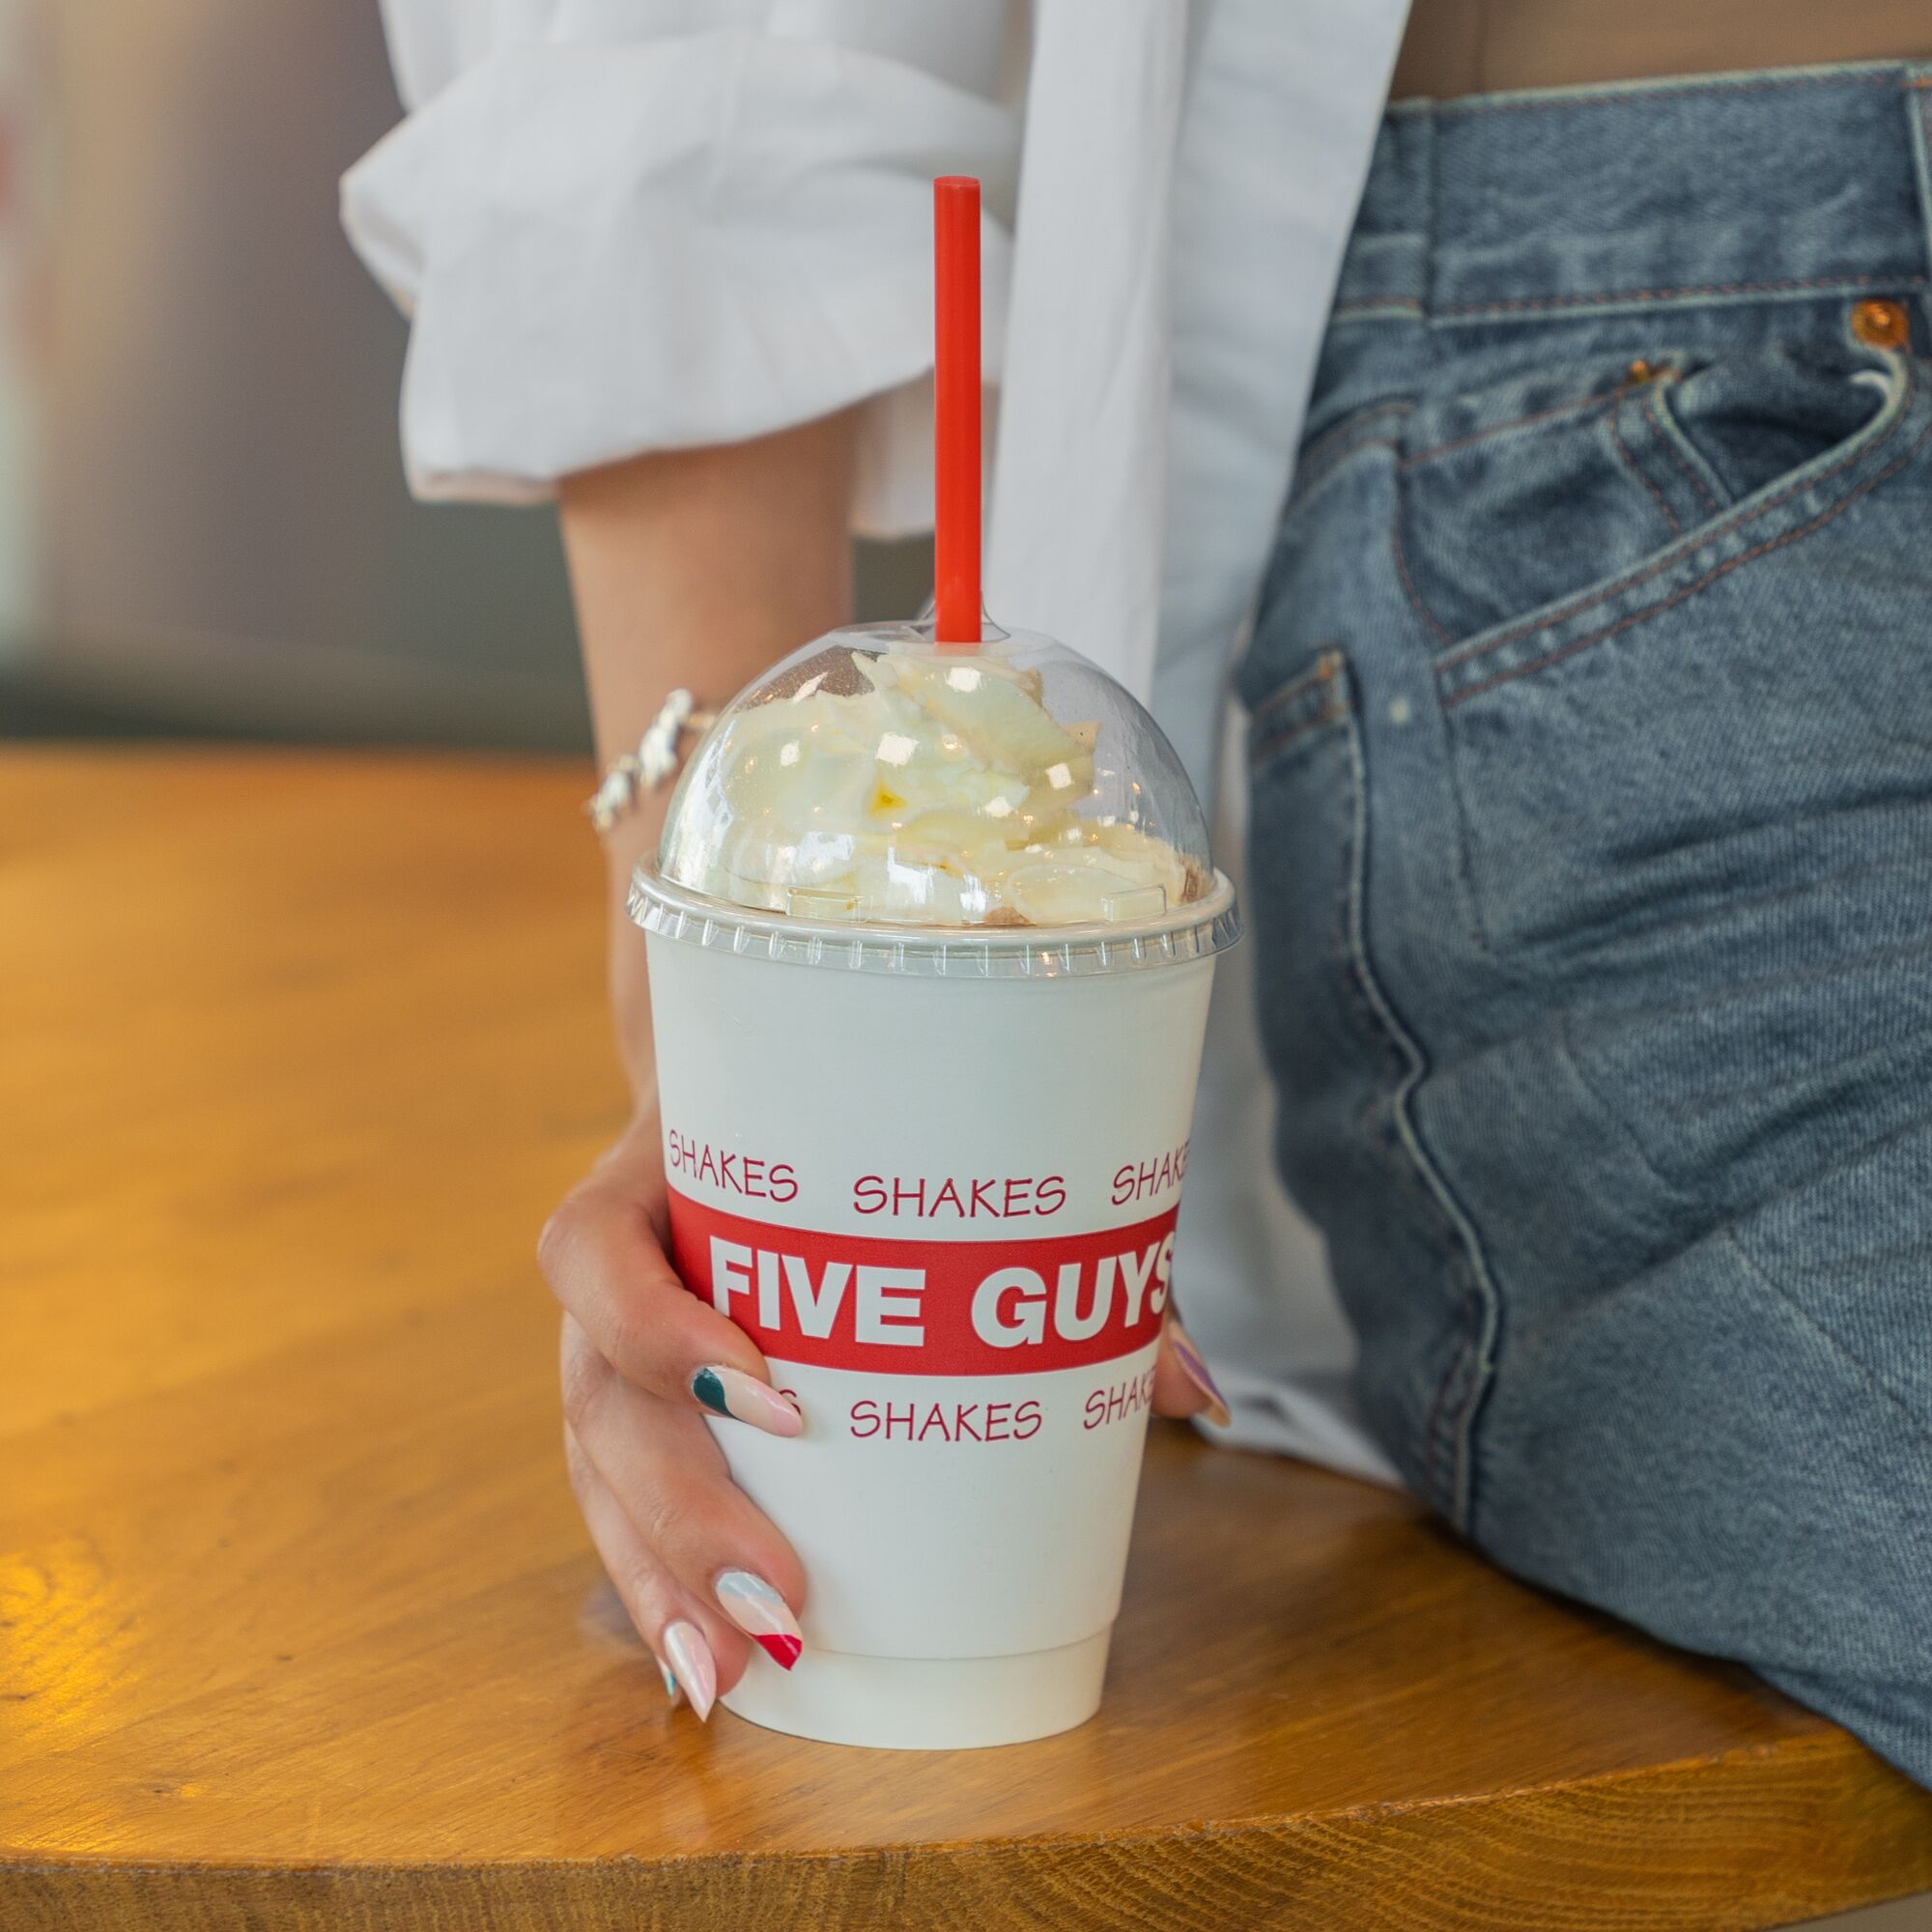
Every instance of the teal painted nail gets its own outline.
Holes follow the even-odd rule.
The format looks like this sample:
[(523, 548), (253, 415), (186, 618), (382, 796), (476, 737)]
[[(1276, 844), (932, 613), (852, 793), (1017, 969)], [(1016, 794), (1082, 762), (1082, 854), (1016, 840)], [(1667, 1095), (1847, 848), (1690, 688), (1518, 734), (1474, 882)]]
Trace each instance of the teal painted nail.
[(707, 1366), (696, 1371), (692, 1380), (693, 1393), (700, 1403), (722, 1415), (730, 1415), (724, 1387), (716, 1371)]
[(694, 1372), (689, 1384), (696, 1400), (709, 1410), (782, 1437), (796, 1437), (804, 1426), (797, 1406), (766, 1382), (736, 1369), (722, 1365), (703, 1365)]

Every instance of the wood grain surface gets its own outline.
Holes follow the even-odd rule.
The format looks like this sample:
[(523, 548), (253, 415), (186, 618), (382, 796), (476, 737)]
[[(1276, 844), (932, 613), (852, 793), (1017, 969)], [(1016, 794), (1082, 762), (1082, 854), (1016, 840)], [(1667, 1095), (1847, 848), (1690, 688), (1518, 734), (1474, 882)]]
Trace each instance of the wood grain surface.
[(842, 1750), (665, 1711), (656, 1672), (598, 1577), (559, 1465), (552, 1312), (530, 1259), (537, 1225), (620, 1120), (602, 1008), (599, 878), (576, 768), (528, 762), (243, 753), (12, 752), (0, 770), (0, 1926), (216, 1928), (1690, 1928), (1767, 1926), (1932, 1886), (1932, 1798), (1740, 1670), (1683, 1658), (1499, 1576), (1391, 1493), (1157, 1430), (1103, 1713), (1087, 1727), (1030, 1747), (930, 1756)]

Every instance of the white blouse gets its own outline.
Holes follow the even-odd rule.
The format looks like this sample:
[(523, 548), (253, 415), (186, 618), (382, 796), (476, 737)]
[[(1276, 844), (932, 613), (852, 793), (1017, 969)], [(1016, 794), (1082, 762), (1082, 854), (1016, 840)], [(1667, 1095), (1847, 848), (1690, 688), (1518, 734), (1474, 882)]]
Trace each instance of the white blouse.
[[(354, 246), (412, 320), (401, 420), (411, 487), (421, 497), (538, 501), (569, 471), (641, 452), (750, 438), (864, 402), (858, 531), (907, 534), (930, 526), (930, 178), (974, 173), (985, 183), (984, 286), (991, 471), (985, 591), (995, 620), (1062, 637), (1148, 698), (1215, 811), (1217, 858), (1238, 874), (1241, 793), (1225, 683), (1283, 500), (1322, 327), (1407, 10), (1401, 0), (383, 0), (406, 118), (344, 178), (343, 218)], [(1176, 1272), (1179, 1300), (1235, 1412), (1235, 1437), (1394, 1481), (1346, 1393), (1353, 1352), (1316, 1236), (1283, 1195), (1270, 1161), (1272, 1101), (1253, 1035), (1251, 967), (1238, 948), (1219, 972)]]

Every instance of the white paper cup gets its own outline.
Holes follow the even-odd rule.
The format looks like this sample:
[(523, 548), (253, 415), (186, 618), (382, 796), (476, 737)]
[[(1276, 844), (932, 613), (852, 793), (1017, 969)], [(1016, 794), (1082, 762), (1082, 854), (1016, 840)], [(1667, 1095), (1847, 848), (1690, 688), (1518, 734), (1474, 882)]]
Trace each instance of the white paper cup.
[(804, 1654), (790, 1673), (759, 1654), (723, 1703), (744, 1719), (797, 1736), (871, 1747), (939, 1748), (1016, 1743), (1078, 1725), (1096, 1709), (1124, 1570), (1215, 953), (1238, 930), (1228, 882), (1148, 926), (1098, 931), (855, 929), (752, 913), (671, 887), (642, 867), (631, 902), (647, 934), (674, 1254), (685, 1282), (747, 1329), (806, 1417), (803, 1436), (782, 1440), (721, 1418), (711, 1424), (736, 1479), (793, 1543), (809, 1577)]

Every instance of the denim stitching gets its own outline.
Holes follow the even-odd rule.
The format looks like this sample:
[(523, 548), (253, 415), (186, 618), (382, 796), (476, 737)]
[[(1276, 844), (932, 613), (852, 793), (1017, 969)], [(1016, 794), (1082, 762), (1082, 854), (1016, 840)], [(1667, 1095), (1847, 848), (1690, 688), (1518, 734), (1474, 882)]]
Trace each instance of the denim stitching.
[(1324, 466), (1317, 475), (1308, 481), (1305, 488), (1297, 487), (1283, 511), (1282, 523), (1300, 511), (1318, 495), (1323, 486), (1342, 471), (1349, 458), (1365, 450), (1378, 447), (1399, 452), (1400, 444), (1391, 439), (1368, 437), (1351, 445), (1332, 462)]
[(1440, 644), (1449, 645), (1454, 643), (1454, 638), (1422, 601), (1408, 571), (1402, 536), (1403, 507), (1399, 495), (1390, 526), (1390, 542), (1393, 558), (1402, 586), (1411, 607)]
[(1317, 646), (1318, 656), (1315, 667), (1269, 695), (1250, 711), (1250, 726), (1258, 725), (1271, 714), (1309, 695), (1319, 687), (1334, 680), (1341, 665), (1339, 652), (1331, 641)]
[[(1362, 837), (1358, 793), (1362, 781), (1360, 758), (1351, 751), (1347, 764), (1350, 776), (1349, 815), (1340, 878), (1341, 888), (1333, 897), (1329, 961), (1349, 1018), (1378, 1059), (1384, 1086), (1372, 1088), (1355, 1120), (1376, 1155), (1385, 1160), (1392, 1177), (1406, 1188), (1417, 1189), (1416, 1178), (1398, 1149), (1392, 1151), (1393, 1135), (1380, 1132), (1375, 1121), (1379, 1105), (1399, 1085), (1410, 1065), (1365, 995), (1355, 965), (1351, 939), (1350, 882), (1354, 872), (1356, 847)], [(1334, 715), (1352, 740), (1356, 735), (1352, 685), (1345, 675)]]
[(1860, 498), (1904, 469), (1932, 439), (1932, 422), (1928, 424), (1912, 445), (1882, 471), (1861, 483), (1837, 503), (1815, 517), (1812, 521), (1725, 561), (1664, 599), (1526, 664), (1504, 670), (1479, 684), (1447, 696), (1442, 701), (1445, 710), (1515, 679), (1536, 672), (1667, 610), (1742, 565), (1803, 538), (1836, 518)]
[(1360, 456), (1363, 450), (1399, 450), (1402, 445), (1384, 437), (1365, 437), (1325, 469), (1304, 491), (1296, 491), (1282, 509), (1281, 524), (1276, 525), (1277, 536), (1289, 519), (1301, 514), (1345, 469), (1350, 456)]
[[(1454, 1264), (1462, 1257), (1450, 1256), (1443, 1264), (1459, 1291), (1456, 1298), (1466, 1331), (1456, 1337), (1450, 1359), (1442, 1374), (1427, 1423), (1427, 1458), (1424, 1474), (1432, 1491), (1435, 1485), (1435, 1472), (1442, 1440), (1450, 1426), (1448, 1419), (1463, 1403), (1464, 1388), (1475, 1377), (1475, 1356), (1466, 1328), (1474, 1316), (1480, 1321), (1480, 1303), (1467, 1277), (1456, 1282), (1460, 1270)], [(1455, 1458), (1457, 1485), (1459, 1489), (1464, 1459), (1459, 1452)]]
[(1332, 701), (1312, 716), (1286, 726), (1264, 739), (1250, 755), (1256, 767), (1269, 762), (1279, 753), (1300, 740), (1322, 728), (1340, 722), (1347, 714), (1341, 706)]
[(1806, 290), (1883, 286), (1917, 290), (1925, 286), (1927, 278), (1922, 274), (1903, 278), (1888, 274), (1833, 275), (1800, 280), (1683, 286), (1674, 288), (1511, 298), (1444, 307), (1433, 312), (1439, 317), (1461, 317), (1633, 302), (1661, 301), (1713, 296), (1768, 294)]
[[(1250, 731), (1274, 711), (1284, 711), (1320, 693), (1324, 705), (1333, 705), (1337, 699), (1336, 692), (1323, 692), (1323, 686), (1331, 686), (1341, 668), (1341, 654), (1331, 642), (1316, 646), (1320, 653), (1313, 670), (1305, 670), (1290, 684), (1284, 684), (1278, 692), (1271, 692), (1247, 715)], [(1305, 723), (1304, 719), (1290, 719), (1274, 730), (1293, 730)]]
[(1915, 181), (1918, 195), (1918, 223), (1921, 247), (1932, 248), (1932, 79), (1911, 84), (1920, 91), (1916, 115), (1913, 103), (1907, 101), (1908, 140), (1911, 147)]
[(1428, 461), (1459, 450), (1509, 431), (1572, 413), (1580, 414), (1617, 400), (1623, 390), (1618, 387), (1506, 420), (1447, 442), (1416, 451), (1403, 458), (1398, 467), (1405, 472)]
[[(1745, 508), (1725, 522), (1695, 533), (1693, 546), (1716, 541), (1835, 476), (1845, 468), (1866, 458), (1885, 445), (1909, 416), (1916, 396), (1917, 375), (1915, 363), (1908, 357), (1904, 362), (1905, 389), (1898, 411), (1877, 438), (1841, 455), (1835, 463), (1817, 474), (1794, 480), (1787, 488), (1761, 503)], [(1590, 588), (1548, 614), (1531, 618), (1486, 641), (1460, 650), (1437, 662), (1437, 672), (1446, 672), (1545, 628), (1549, 628), (1668, 569), (1680, 557), (1666, 554), (1639, 567), (1609, 583)]]
[[(1891, 87), (1903, 96), (1932, 90), (1932, 77), (1913, 77), (1913, 64), (1886, 64), (1880, 71), (1866, 72), (1824, 71), (1711, 81), (1692, 86), (1661, 86), (1652, 81), (1619, 88), (1596, 88), (1540, 93), (1534, 98), (1480, 99), (1393, 105), (1391, 114), (1403, 118), (1425, 112), (1432, 121), (1480, 119), (1492, 115), (1612, 105), (1662, 98), (1673, 99), (1712, 96), (1738, 96), (1804, 86), (1862, 85)], [(1388, 295), (1336, 302), (1330, 319), (1344, 320), (1378, 312), (1418, 316), (1476, 316), (1516, 310), (1665, 299), (1713, 295), (1775, 293), (1828, 287), (1891, 285), (1915, 289), (1927, 285), (1922, 274), (1900, 283), (1887, 276), (1840, 277), (1517, 299), (1433, 309), (1411, 297)]]
[(1438, 1390), (1428, 1428), (1426, 1479), (1434, 1489), (1437, 1435), (1450, 1381), (1462, 1383), (1465, 1359), (1472, 1386), (1467, 1397), (1459, 1395), (1457, 1460), (1448, 1497), (1431, 1497), (1457, 1527), (1467, 1534), (1473, 1514), (1469, 1466), (1469, 1439), (1481, 1396), (1492, 1372), (1501, 1311), (1476, 1233), (1424, 1148), (1410, 1110), (1411, 1099), (1426, 1074), (1428, 1063), (1416, 1041), (1397, 1016), (1369, 962), (1364, 907), (1368, 829), (1365, 770), (1360, 736), (1351, 700), (1343, 732), (1352, 790), (1351, 848), (1347, 878), (1348, 954), (1350, 974), (1387, 1040), (1398, 1050), (1407, 1068), (1392, 1098), (1392, 1114), (1404, 1151), (1445, 1219), (1470, 1271), (1463, 1301), (1465, 1328), (1473, 1300), (1475, 1335), (1463, 1335), (1457, 1356)]
[(1525, 311), (1565, 311), (1591, 306), (1659, 302), (1716, 296), (1737, 296), (1877, 287), (1915, 291), (1925, 288), (1929, 277), (1923, 274), (1903, 277), (1888, 274), (1836, 274), (1814, 278), (1756, 283), (1738, 283), (1499, 299), (1428, 310), (1413, 298), (1360, 299), (1336, 305), (1331, 312), (1332, 320), (1342, 321), (1373, 313), (1396, 313), (1439, 319), (1480, 317)]
[[(1330, 962), (1349, 1018), (1376, 1055), (1385, 1088), (1372, 1088), (1356, 1120), (1374, 1152), (1385, 1156), (1384, 1137), (1375, 1130), (1374, 1120), (1379, 1101), (1398, 1087), (1409, 1064), (1365, 996), (1355, 965), (1351, 932), (1350, 891), (1362, 831), (1359, 791), (1362, 781), (1360, 760), (1350, 753), (1347, 767), (1349, 773), (1348, 820), (1338, 892), (1334, 895), (1330, 934)], [(1338, 715), (1351, 738), (1357, 733), (1352, 722), (1352, 691), (1346, 691)], [(1411, 1180), (1402, 1160), (1390, 1160), (1390, 1173), (1400, 1179)]]
[(1406, 414), (1413, 406), (1406, 402), (1377, 407), (1367, 413), (1375, 418), (1375, 422), (1359, 419), (1332, 430), (1304, 457), (1298, 460), (1281, 520), (1286, 520), (1353, 455), (1364, 449), (1378, 446), (1399, 451), (1400, 445), (1395, 440), (1360, 433), (1380, 426), (1385, 416)]
[(1334, 450), (1352, 448), (1354, 439), (1385, 417), (1406, 414), (1414, 407), (1406, 399), (1395, 399), (1368, 407), (1352, 413), (1305, 445), (1297, 457), (1298, 471), (1304, 472), (1327, 467)]
[(1468, 99), (1436, 103), (1433, 111), (1445, 118), (1475, 119), (1493, 114), (1541, 111), (1578, 106), (1621, 104), (1628, 101), (1660, 99), (1677, 99), (1713, 95), (1740, 95), (1808, 85), (1884, 85), (1901, 89), (1922, 89), (1932, 82), (1912, 80), (1896, 65), (1887, 64), (1883, 71), (1863, 73), (1833, 72), (1804, 73), (1729, 81), (1717, 81), (1682, 87), (1646, 83), (1621, 88), (1575, 89), (1531, 99)]
[(1657, 484), (1638, 465), (1628, 448), (1617, 419), (1619, 411), (1612, 408), (1605, 419), (1615, 452), (1622, 463), (1651, 496), (1662, 513), (1674, 538), (1683, 534), (1683, 525)]
[(1648, 385), (1644, 407), (1666, 452), (1713, 515), (1720, 513), (1722, 505), (1678, 447), (1668, 426), (1663, 418), (1660, 398), (1661, 383)]
[[(1413, 1060), (1383, 1022), (1365, 986), (1365, 948), (1359, 963), (1354, 940), (1356, 882), (1366, 845), (1365, 772), (1360, 754), (1358, 726), (1345, 713), (1345, 753), (1349, 781), (1347, 819), (1339, 891), (1334, 895), (1329, 941), (1330, 963), (1348, 1018), (1376, 1057), (1378, 1076), (1354, 1116), (1355, 1130), (1397, 1186), (1437, 1208), (1408, 1154), (1401, 1134), (1400, 1098), (1403, 1084), (1413, 1072)], [(1420, 1441), (1423, 1493), (1434, 1507), (1445, 1505), (1436, 1484), (1438, 1420), (1452, 1371), (1445, 1370), (1431, 1403)], [(1430, 1248), (1446, 1254), (1432, 1219), (1427, 1223)], [(1467, 1320), (1466, 1291), (1456, 1313)]]
[(1419, 146), (1423, 167), (1422, 205), (1425, 225), (1418, 298), (1424, 331), (1421, 346), (1428, 358), (1439, 369), (1441, 357), (1429, 322), (1439, 300), (1441, 281), (1440, 261), (1443, 236), (1441, 160), (1438, 124), (1433, 119), (1425, 123)]

